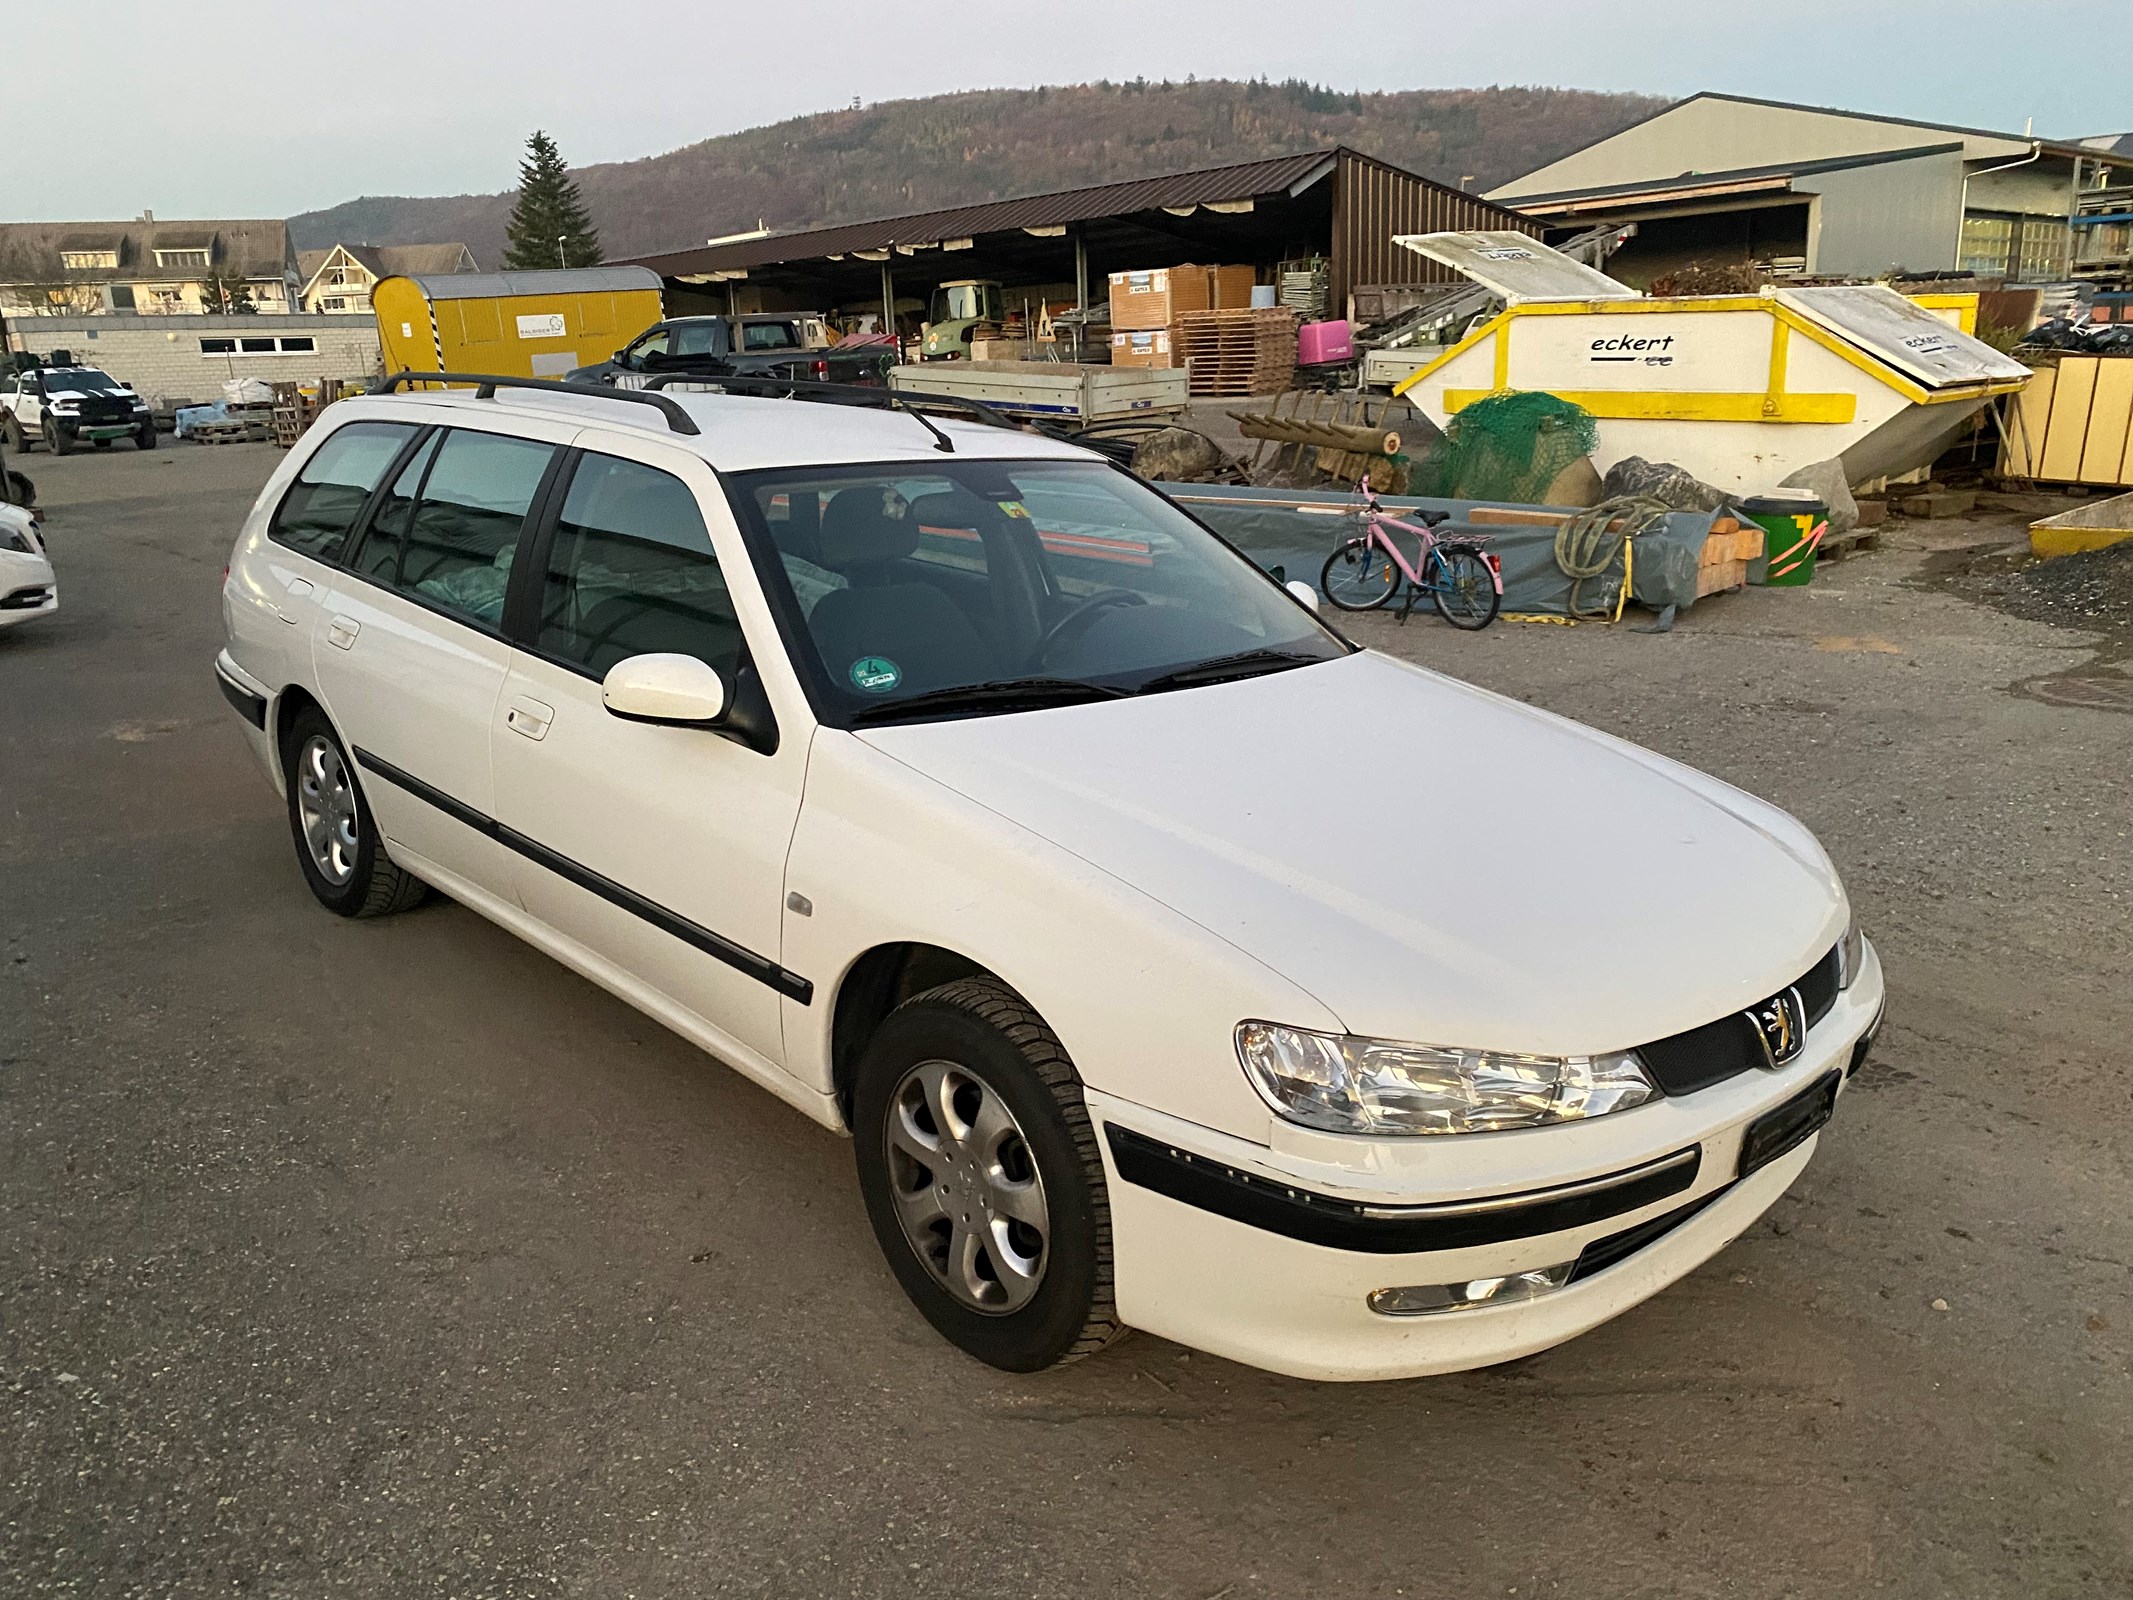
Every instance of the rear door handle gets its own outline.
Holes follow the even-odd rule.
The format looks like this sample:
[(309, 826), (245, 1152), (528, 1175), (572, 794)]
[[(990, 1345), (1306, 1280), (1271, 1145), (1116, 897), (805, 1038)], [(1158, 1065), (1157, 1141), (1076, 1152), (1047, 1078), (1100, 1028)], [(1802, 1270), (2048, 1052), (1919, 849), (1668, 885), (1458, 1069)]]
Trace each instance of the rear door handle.
[(327, 642), (338, 648), (345, 650), (351, 649), (360, 632), (360, 624), (349, 618), (337, 616), (330, 621), (326, 630)]
[(554, 717), (553, 707), (525, 696), (514, 696), (508, 704), (505, 721), (512, 730), (531, 740), (538, 741), (544, 739)]

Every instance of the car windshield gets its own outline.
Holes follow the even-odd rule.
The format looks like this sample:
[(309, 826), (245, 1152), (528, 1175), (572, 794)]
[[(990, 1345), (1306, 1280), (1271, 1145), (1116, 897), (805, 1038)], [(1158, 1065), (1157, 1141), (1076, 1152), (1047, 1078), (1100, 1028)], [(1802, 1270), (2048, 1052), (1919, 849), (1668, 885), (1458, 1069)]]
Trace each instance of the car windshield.
[(735, 497), (769, 569), (764, 580), (799, 624), (794, 653), (831, 718), (882, 721), (1027, 709), (1035, 705), (1180, 688), (1329, 660), (1350, 649), (1275, 582), (1177, 508), (1123, 472), (1093, 462), (971, 461), (762, 471), (733, 475)]
[(119, 386), (116, 381), (99, 369), (66, 368), (62, 369), (47, 369), (44, 374), (44, 381), (48, 391), (83, 390), (117, 390)]

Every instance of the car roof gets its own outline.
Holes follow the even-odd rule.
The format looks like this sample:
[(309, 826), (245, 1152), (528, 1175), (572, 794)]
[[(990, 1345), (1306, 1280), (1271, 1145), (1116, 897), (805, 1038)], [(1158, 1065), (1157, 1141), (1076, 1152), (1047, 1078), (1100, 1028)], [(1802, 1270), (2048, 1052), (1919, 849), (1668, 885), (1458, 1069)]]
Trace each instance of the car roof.
[(377, 417), (428, 413), (431, 419), (506, 429), (512, 416), (538, 417), (632, 433), (699, 455), (719, 471), (913, 460), (939, 464), (955, 458), (1104, 461), (1097, 453), (1042, 435), (929, 413), (929, 421), (954, 442), (954, 457), (939, 449), (936, 435), (909, 412), (863, 405), (671, 390), (665, 391), (699, 427), (696, 435), (674, 432), (654, 408), (594, 394), (567, 394), (552, 390), (500, 390), (494, 399), (480, 399), (466, 389), (364, 397), (344, 403), (352, 413)]

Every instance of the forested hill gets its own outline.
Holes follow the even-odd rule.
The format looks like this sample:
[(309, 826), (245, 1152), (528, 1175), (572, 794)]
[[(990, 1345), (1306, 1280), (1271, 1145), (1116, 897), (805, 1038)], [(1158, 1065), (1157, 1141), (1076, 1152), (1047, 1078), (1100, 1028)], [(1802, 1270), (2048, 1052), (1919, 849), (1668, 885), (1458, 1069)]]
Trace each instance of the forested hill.
[[(780, 231), (1244, 161), (1340, 142), (1456, 186), (1482, 191), (1651, 113), (1664, 102), (1647, 96), (1522, 87), (1351, 94), (1305, 84), (1208, 80), (1182, 83), (1130, 82), (967, 92), (825, 112), (706, 140), (662, 155), (578, 169), (578, 180), (610, 259), (686, 246), (763, 223)], [(486, 270), (500, 265), (510, 195), (367, 197), (289, 219), (298, 247), (464, 240)], [(523, 129), (495, 152), (499, 174), (513, 173)]]

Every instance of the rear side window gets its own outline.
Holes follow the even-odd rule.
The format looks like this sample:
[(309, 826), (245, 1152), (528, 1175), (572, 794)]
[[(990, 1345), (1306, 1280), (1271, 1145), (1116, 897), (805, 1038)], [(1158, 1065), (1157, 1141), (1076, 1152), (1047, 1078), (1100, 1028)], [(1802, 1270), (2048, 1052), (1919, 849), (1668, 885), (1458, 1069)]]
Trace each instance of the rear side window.
[(410, 463), (385, 499), (355, 566), (368, 577), (454, 615), (491, 628), (500, 626), (509, 573), (522, 526), (555, 450), (547, 444), (480, 432), (448, 430), (437, 444)]
[(354, 422), (337, 429), (308, 460), (279, 507), (269, 528), (270, 538), (294, 550), (327, 561), (334, 557), (373, 489), (416, 429), (408, 425), (379, 422)]
[(619, 660), (646, 652), (692, 655), (718, 669), (730, 684), (740, 655), (741, 634), (726, 582), (692, 491), (679, 479), (660, 470), (617, 458), (588, 453), (576, 469), (554, 533), (543, 587), (538, 645), (542, 652), (601, 676)]

